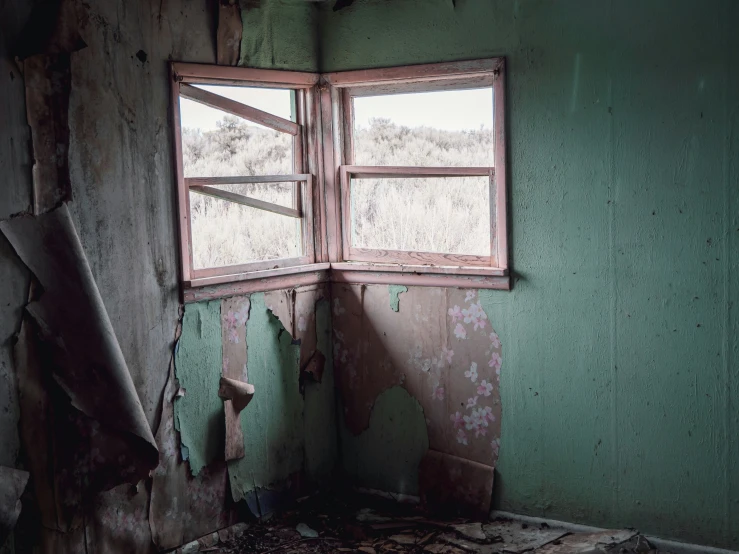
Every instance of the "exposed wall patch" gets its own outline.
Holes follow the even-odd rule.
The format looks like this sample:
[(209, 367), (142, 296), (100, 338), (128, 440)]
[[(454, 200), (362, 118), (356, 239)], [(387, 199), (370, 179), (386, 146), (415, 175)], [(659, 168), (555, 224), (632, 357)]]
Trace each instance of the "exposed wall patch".
[(280, 321), (266, 307), (264, 293), (250, 295), (251, 309), (246, 328), (246, 341), (249, 346), (249, 353), (247, 365), (248, 379), (257, 392), (250, 404), (240, 415), (244, 438), (244, 458), (228, 462), (231, 489), (234, 500), (240, 500), (257, 487), (267, 487), (287, 480), (291, 475), (300, 471), (303, 463), (303, 398), (299, 390), (299, 366), (300, 346), (293, 344), (293, 340)]
[(342, 431), (342, 450), (344, 469), (347, 473), (359, 486), (383, 491), (417, 496), (419, 491), (418, 472), (419, 465), (429, 447), (426, 419), (421, 405), (403, 387), (395, 386), (385, 391), (378, 396), (372, 409), (369, 426), (364, 432), (357, 436), (352, 435), (345, 426), (342, 417), (340, 423)]
[(390, 306), (393, 311), (399, 312), (399, 295), (402, 293), (407, 292), (407, 287), (402, 285), (389, 285), (388, 288), (390, 299)]
[(177, 398), (174, 404), (175, 416), (179, 426), (182, 444), (188, 448), (190, 467), (193, 475), (197, 476), (203, 468), (219, 457), (222, 450), (224, 431), (222, 400), (218, 397), (218, 391), (222, 368), (221, 325), (221, 300), (187, 305), (184, 316), (181, 336), (175, 353), (175, 370), (180, 386), (186, 390), (186, 395)]

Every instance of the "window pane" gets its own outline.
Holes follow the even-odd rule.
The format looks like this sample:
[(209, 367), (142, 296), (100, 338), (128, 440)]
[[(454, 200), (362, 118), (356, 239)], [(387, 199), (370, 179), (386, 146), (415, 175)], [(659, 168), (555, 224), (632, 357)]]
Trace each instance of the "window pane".
[(194, 269), (240, 264), (250, 262), (302, 256), (301, 220), (190, 192), (193, 259)]
[(252, 107), (278, 116), (288, 120), (295, 121), (293, 105), (294, 91), (289, 89), (277, 89), (250, 87), (215, 85), (193, 84), (192, 86), (208, 91)]
[(420, 166), (493, 166), (493, 88), (385, 95), (353, 98), (354, 122), (354, 164), (359, 165)]
[(447, 177), (442, 178), (407, 178), (351, 179), (351, 190), (352, 246), (365, 248), (490, 256), (490, 230), (489, 177)]
[[(273, 130), (185, 98), (180, 98), (184, 176), (193, 177), (244, 175), (293, 174), (293, 139), (290, 135)], [(289, 118), (291, 110), (291, 91), (275, 89), (257, 89), (241, 87), (212, 87), (199, 85), (203, 88), (284, 117)], [(268, 106), (264, 100), (274, 95)], [(251, 91), (257, 91), (260, 95), (254, 96)]]

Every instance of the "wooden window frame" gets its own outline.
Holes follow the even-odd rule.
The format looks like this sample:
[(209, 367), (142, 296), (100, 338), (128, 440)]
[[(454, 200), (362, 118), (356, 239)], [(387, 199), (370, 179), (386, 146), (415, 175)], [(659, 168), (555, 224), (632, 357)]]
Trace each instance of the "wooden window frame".
[[(500, 58), (319, 74), (315, 73), (170, 62), (172, 122), (177, 190), (182, 298), (186, 302), (310, 285), (329, 281), (360, 284), (388, 284), (495, 289), (510, 290), (508, 262), (505, 79), (505, 58)], [(494, 165), (490, 168), (353, 166), (352, 123), (352, 96), (471, 88), (492, 85), (494, 104)], [(477, 256), (355, 248), (350, 245), (350, 204), (350, 177), (488, 176), (491, 188), (491, 256)], [(294, 136), (294, 173), (289, 175), (184, 178), (179, 101), (182, 89), (187, 97), (208, 105), (218, 96), (218, 109)], [(193, 269), (189, 194), (190, 190), (292, 217), (303, 215), (303, 257), (263, 261), (213, 268)], [(233, 85), (296, 90), (296, 123), (191, 86), (193, 84)], [(295, 182), (301, 190), (292, 209), (216, 188), (212, 185), (235, 183)]]
[[(173, 62), (170, 66), (172, 89), (172, 115), (175, 151), (175, 172), (178, 194), (181, 281), (185, 300), (276, 289), (294, 284), (309, 285), (328, 280), (328, 264), (323, 262), (325, 247), (316, 229), (325, 224), (320, 216), (322, 190), (314, 178), (318, 163), (317, 133), (318, 113), (317, 74), (299, 72), (229, 67)], [(293, 174), (286, 175), (235, 176), (231, 177), (184, 177), (183, 165), (180, 103), (181, 96), (293, 136)], [(191, 191), (287, 216), (301, 218), (302, 256), (215, 267), (194, 269), (193, 261), (189, 195)], [(196, 88), (192, 84), (225, 85), (295, 90), (296, 123), (208, 91)], [(276, 183), (295, 182), (295, 208), (289, 208), (212, 187), (219, 184)]]
[[(508, 265), (505, 88), (505, 58), (499, 57), (490, 59), (331, 73), (322, 76), (325, 85), (321, 92), (324, 122), (324, 130), (330, 125), (334, 136), (324, 138), (324, 164), (333, 171), (326, 171), (327, 218), (330, 223), (327, 239), (332, 270), (331, 280), (352, 283), (385, 283), (505, 289), (510, 289)], [(352, 98), (370, 95), (488, 87), (493, 88), (494, 114), (494, 147), (492, 167), (414, 167), (354, 166)], [(490, 180), (491, 228), (491, 251), (489, 256), (477, 256), (358, 248), (351, 245), (351, 200), (350, 179), (375, 176), (408, 178), (430, 176), (488, 176)], [(332, 144), (332, 152), (326, 153), (326, 144)]]

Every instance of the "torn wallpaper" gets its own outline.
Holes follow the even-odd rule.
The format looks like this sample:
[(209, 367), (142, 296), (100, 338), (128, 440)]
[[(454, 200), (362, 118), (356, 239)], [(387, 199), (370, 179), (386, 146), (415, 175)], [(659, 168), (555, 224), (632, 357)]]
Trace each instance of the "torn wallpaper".
[(251, 308), (246, 330), (246, 338), (249, 348), (247, 370), (249, 383), (255, 386), (256, 393), (248, 407), (240, 413), (241, 425), (244, 430), (245, 457), (228, 462), (231, 490), (235, 501), (245, 498), (248, 492), (285, 481), (302, 468), (304, 443), (303, 430), (303, 410), (304, 402), (299, 390), (299, 368), (300, 346), (294, 343), (292, 337), (280, 321), (266, 307), (264, 294), (251, 294)]
[(125, 482), (135, 483), (147, 476), (158, 462), (158, 451), (128, 369), (66, 205), (57, 209), (39, 216), (21, 216), (0, 223), (0, 228), (20, 258), (33, 274), (37, 283), (26, 310), (16, 349), (17, 370), (21, 395), (21, 434), (25, 444), (44, 526), (63, 531), (79, 523), (77, 508), (96, 493)]
[[(333, 287), (332, 300), (336, 378), (345, 427), (356, 436), (370, 427), (370, 416), (381, 392), (395, 386), (402, 386), (420, 403), (425, 418), (430, 450), (467, 460), (489, 467), (484, 480), (488, 504), (492, 487), (492, 470), (498, 457), (501, 412), (499, 382), (502, 361), (500, 341), (474, 290), (410, 287), (406, 291), (381, 285), (342, 285)], [(469, 472), (469, 484), (478, 483)]]

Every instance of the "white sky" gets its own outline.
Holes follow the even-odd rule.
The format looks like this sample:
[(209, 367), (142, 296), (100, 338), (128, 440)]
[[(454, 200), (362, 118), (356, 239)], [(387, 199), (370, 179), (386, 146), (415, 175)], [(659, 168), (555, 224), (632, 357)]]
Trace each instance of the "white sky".
[(356, 127), (368, 127), (370, 118), (387, 117), (396, 124), (411, 127), (425, 126), (445, 130), (463, 130), (478, 129), (482, 126), (490, 128), (493, 122), (493, 105), (492, 88), (480, 89), (416, 93), (363, 97), (354, 97), (354, 118)]
[[(291, 91), (287, 89), (249, 88), (245, 87), (212, 85), (196, 85), (197, 87), (231, 99), (289, 120), (291, 119)], [(184, 98), (180, 98), (181, 120), (183, 127), (200, 128), (203, 132), (216, 129), (216, 122), (228, 115), (221, 111)], [(248, 125), (258, 125), (248, 121), (243, 120)]]
[[(387, 118), (397, 124), (412, 127), (425, 126), (447, 130), (461, 130), (478, 129), (482, 126), (490, 128), (493, 122), (493, 93), (491, 88), (479, 89), (358, 97), (354, 99), (355, 127), (368, 127), (370, 118), (381, 117)], [(198, 87), (287, 119), (291, 119), (291, 94), (289, 90), (207, 85), (197, 85)], [(183, 127), (198, 128), (204, 131), (216, 129), (216, 122), (224, 117), (225, 113), (181, 97), (181, 115)]]

